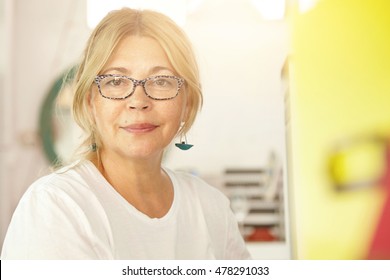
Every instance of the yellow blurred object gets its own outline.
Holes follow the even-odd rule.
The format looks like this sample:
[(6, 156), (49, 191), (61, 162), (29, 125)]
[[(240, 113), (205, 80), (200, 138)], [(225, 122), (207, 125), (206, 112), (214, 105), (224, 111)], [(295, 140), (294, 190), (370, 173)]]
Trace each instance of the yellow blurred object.
[(330, 174), (334, 183), (339, 190), (352, 190), (363, 187), (368, 187), (377, 184), (383, 176), (387, 166), (385, 154), (387, 146), (386, 140), (375, 138), (349, 140), (334, 151), (330, 159)]
[[(335, 185), (329, 173), (329, 152), (339, 139), (349, 139), (355, 135), (363, 135), (381, 133), (390, 134), (390, 0), (320, 0), (313, 8), (305, 13), (300, 13), (298, 7), (292, 7), (288, 14), (291, 21), (292, 33), (292, 46), (289, 69), (291, 83), (290, 87), (289, 106), (290, 117), (288, 127), (289, 150), (290, 194), (292, 205), (294, 257), (298, 259), (360, 259), (366, 256), (384, 204), (384, 189), (374, 185), (370, 187), (350, 192), (335, 192)], [(378, 148), (370, 145), (364, 145), (339, 156), (335, 175), (342, 183), (351, 180), (360, 180), (377, 176), (381, 171), (383, 162)]]

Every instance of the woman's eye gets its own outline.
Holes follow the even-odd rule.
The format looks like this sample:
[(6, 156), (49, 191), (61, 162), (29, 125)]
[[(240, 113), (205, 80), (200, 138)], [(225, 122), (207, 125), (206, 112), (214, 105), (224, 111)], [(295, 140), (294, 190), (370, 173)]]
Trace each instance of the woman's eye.
[(168, 82), (166, 81), (168, 80), (163, 79), (159, 79), (155, 81), (155, 84), (158, 86), (166, 86)]
[(157, 87), (162, 88), (170, 88), (174, 87), (174, 83), (175, 84), (173, 80), (169, 78), (159, 78), (154, 81), (154, 85)]
[(119, 86), (123, 83), (123, 79), (118, 77), (116, 77), (106, 83), (112, 86)]

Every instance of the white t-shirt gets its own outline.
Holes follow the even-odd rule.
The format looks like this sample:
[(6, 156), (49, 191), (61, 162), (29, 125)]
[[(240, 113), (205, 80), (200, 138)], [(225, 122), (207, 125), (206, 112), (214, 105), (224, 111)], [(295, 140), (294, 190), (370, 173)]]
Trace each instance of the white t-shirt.
[(151, 218), (139, 211), (125, 200), (105, 179), (90, 161), (84, 161), (41, 178), (31, 185), (22, 198), (13, 215), (3, 246), (1, 259), (247, 259), (251, 257), (239, 232), (236, 220), (230, 209), (228, 199), (217, 189), (208, 185), (197, 177), (164, 169), (171, 179), (174, 189), (174, 198), (170, 210), (163, 218)]

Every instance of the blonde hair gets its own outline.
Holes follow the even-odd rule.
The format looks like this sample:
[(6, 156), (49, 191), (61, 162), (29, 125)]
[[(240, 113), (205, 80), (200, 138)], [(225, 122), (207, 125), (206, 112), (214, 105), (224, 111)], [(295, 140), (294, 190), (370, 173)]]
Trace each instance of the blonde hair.
[(133, 35), (148, 37), (154, 39), (161, 45), (176, 73), (185, 80), (185, 93), (187, 94), (188, 108), (184, 124), (179, 131), (179, 135), (185, 135), (194, 123), (197, 113), (202, 105), (202, 97), (198, 66), (190, 42), (182, 29), (175, 24), (171, 19), (160, 13), (148, 10), (136, 10), (128, 8), (124, 8), (110, 12), (98, 25), (92, 33), (87, 43), (83, 58), (78, 68), (75, 78), (75, 93), (73, 103), (73, 115), (75, 120), (85, 133), (86, 137), (79, 149), (79, 157), (84, 158), (92, 158), (94, 153), (90, 147), (95, 144), (98, 148), (100, 144), (99, 134), (97, 135), (93, 119), (88, 105), (90, 92), (96, 75), (98, 75), (114, 51), (119, 42), (125, 37)]

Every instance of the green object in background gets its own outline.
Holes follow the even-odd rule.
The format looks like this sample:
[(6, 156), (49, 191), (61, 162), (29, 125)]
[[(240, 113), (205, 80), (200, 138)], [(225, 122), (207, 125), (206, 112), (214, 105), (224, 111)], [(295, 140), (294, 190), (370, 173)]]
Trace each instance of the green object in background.
[(50, 89), (45, 99), (41, 108), (39, 120), (39, 135), (42, 141), (43, 149), (47, 159), (52, 165), (55, 164), (60, 163), (61, 159), (59, 158), (54, 146), (55, 139), (54, 135), (54, 126), (53, 117), (55, 113), (55, 109), (56, 101), (58, 96), (65, 84), (66, 84), (72, 80), (74, 76), (76, 71), (76, 67), (73, 67), (60, 76), (54, 83)]

